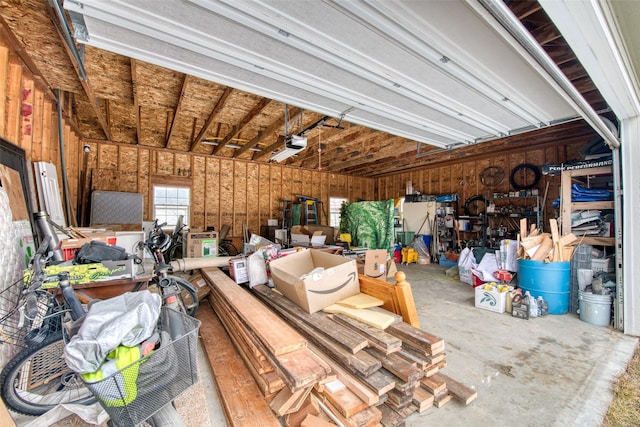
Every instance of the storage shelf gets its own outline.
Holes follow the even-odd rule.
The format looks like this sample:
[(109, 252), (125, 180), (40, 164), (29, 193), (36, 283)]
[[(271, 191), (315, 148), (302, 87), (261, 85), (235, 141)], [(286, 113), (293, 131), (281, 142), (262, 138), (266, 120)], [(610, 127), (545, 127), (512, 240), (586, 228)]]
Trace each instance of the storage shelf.
[(600, 209), (614, 209), (614, 201), (593, 201), (591, 202), (571, 202), (571, 210), (579, 210)]
[[(561, 176), (561, 216), (562, 234), (565, 235), (571, 231), (571, 215), (573, 211), (578, 210), (601, 209), (614, 209), (614, 201), (573, 202), (571, 190), (573, 178), (596, 175), (612, 175), (612, 167), (603, 167), (575, 170), (562, 171)], [(615, 238), (609, 237), (587, 236), (583, 238), (581, 236), (577, 236), (581, 243), (586, 244), (604, 246), (615, 246)]]
[(615, 238), (611, 237), (591, 237), (587, 236), (583, 238), (581, 236), (577, 236), (580, 243), (585, 244), (599, 246), (615, 246)]

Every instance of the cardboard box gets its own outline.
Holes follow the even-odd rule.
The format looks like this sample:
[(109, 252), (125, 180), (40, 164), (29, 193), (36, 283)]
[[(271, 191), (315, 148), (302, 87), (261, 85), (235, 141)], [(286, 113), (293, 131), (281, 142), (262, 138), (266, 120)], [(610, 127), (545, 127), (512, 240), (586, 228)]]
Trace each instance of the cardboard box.
[(218, 250), (217, 244), (218, 238), (217, 232), (214, 231), (210, 232), (189, 232), (186, 236), (186, 250), (185, 257), (190, 258), (213, 257), (217, 256)]
[(379, 278), (385, 280), (387, 271), (387, 264), (388, 252), (383, 249), (378, 250), (368, 250), (365, 252), (365, 256), (364, 275), (375, 278)]
[(490, 291), (485, 289), (484, 286), (479, 286), (475, 288), (475, 305), (476, 307), (499, 313), (504, 313), (506, 308), (506, 300), (507, 292), (500, 292), (495, 287)]
[(292, 301), (310, 313), (316, 312), (341, 300), (359, 293), (360, 289), (355, 260), (313, 249), (306, 249), (270, 262), (271, 275), (276, 289)]

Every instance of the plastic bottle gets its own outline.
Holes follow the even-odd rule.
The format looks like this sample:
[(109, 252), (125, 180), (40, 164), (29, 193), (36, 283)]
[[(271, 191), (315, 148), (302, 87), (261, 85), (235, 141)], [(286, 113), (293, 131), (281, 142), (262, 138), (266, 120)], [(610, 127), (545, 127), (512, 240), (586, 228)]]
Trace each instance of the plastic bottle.
[(548, 303), (541, 297), (543, 296), (538, 296), (537, 302), (538, 308), (539, 316), (542, 317), (546, 316), (548, 313)]
[(529, 291), (526, 291), (525, 296), (528, 299), (529, 303), (529, 316), (532, 317), (537, 317), (538, 315), (538, 308), (536, 299), (534, 297), (530, 295)]

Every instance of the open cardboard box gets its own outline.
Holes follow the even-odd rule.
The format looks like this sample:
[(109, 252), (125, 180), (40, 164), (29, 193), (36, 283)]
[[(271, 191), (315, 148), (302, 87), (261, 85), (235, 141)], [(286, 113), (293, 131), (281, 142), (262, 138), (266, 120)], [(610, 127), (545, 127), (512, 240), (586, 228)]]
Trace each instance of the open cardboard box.
[(277, 290), (289, 299), (310, 313), (316, 312), (330, 305), (360, 292), (360, 288), (355, 260), (313, 249), (306, 249), (272, 261), (269, 265), (272, 279)]

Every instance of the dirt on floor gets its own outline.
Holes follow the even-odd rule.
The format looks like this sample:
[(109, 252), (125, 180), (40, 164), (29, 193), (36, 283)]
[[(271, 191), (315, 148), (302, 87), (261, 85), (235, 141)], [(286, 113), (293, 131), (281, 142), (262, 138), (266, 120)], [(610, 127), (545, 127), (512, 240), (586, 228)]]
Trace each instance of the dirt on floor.
[(626, 371), (619, 379), (617, 383), (614, 387), (614, 396), (604, 420), (602, 427), (619, 427), (636, 426), (640, 425), (640, 348), (636, 350), (632, 359), (629, 363)]

